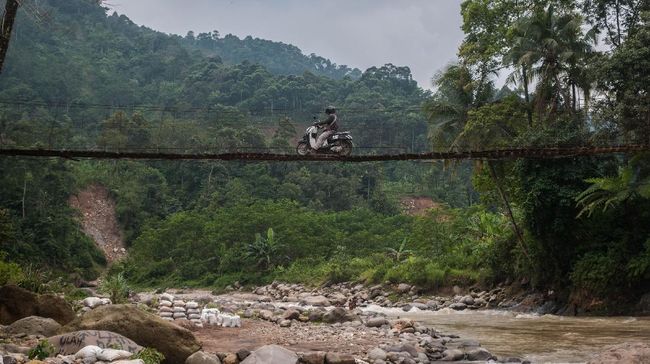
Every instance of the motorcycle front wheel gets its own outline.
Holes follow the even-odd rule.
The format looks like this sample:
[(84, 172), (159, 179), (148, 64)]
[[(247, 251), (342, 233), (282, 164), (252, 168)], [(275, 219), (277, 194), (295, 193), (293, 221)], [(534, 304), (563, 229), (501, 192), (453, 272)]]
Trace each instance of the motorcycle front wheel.
[(308, 144), (304, 142), (301, 142), (297, 145), (296, 150), (297, 154), (301, 156), (305, 156), (310, 154), (311, 150), (311, 148)]
[(351, 141), (347, 140), (344, 140), (339, 142), (341, 149), (341, 150), (338, 154), (341, 156), (347, 156), (351, 155), (353, 147), (353, 145)]

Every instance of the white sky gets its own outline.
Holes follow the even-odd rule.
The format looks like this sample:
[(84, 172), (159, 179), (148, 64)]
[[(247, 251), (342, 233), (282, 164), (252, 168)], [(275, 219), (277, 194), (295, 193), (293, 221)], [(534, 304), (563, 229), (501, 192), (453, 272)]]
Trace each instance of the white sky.
[(108, 0), (108, 4), (118, 13), (126, 15), (136, 23), (164, 32), (185, 35), (190, 29), (197, 33), (217, 30), (223, 35), (231, 33), (240, 37), (251, 36), (297, 45), (305, 54), (315, 53), (327, 58), (338, 64), (344, 64), (364, 70), (372, 66), (380, 66), (386, 63), (409, 66), (421, 87), (431, 88), (431, 79), (437, 71), (456, 58), (456, 53), (462, 39), (460, 8), (461, 0)]

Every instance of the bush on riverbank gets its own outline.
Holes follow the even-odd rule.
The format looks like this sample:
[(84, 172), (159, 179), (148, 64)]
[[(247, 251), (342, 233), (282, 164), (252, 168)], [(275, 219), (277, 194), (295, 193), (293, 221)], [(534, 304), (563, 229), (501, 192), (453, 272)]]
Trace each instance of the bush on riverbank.
[[(267, 201), (253, 206), (241, 205), (201, 213), (183, 212), (173, 214), (165, 220), (147, 225), (132, 246), (128, 260), (121, 267), (129, 279), (140, 285), (178, 285), (222, 287), (236, 281), (246, 284), (266, 283), (274, 279), (314, 285), (347, 281), (382, 282), (407, 282), (429, 289), (451, 284), (471, 284), (495, 279), (493, 265), (501, 262), (489, 258), (495, 255), (498, 241), (511, 239), (510, 229), (503, 229), (504, 219), (501, 215), (481, 210), (465, 211), (449, 209), (431, 213), (423, 218), (399, 215), (389, 216), (363, 209), (339, 212), (318, 212), (305, 209), (290, 201), (271, 202)], [(246, 250), (257, 234), (264, 232), (270, 227), (281, 244), (275, 247), (272, 266), (262, 267)], [(399, 250), (403, 251), (399, 260), (394, 254)], [(467, 216), (476, 213), (476, 219)]]

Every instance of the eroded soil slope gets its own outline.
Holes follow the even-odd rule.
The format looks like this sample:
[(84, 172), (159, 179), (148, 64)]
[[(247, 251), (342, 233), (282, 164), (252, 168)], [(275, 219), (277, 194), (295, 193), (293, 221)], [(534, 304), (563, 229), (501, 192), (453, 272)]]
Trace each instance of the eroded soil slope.
[(71, 196), (69, 202), (71, 206), (77, 209), (81, 212), (81, 224), (85, 233), (94, 240), (97, 245), (104, 253), (109, 264), (124, 257), (126, 253), (123, 235), (118, 225), (115, 210), (115, 202), (111, 197), (108, 190), (103, 186), (98, 184), (94, 184), (85, 188), (76, 195)]

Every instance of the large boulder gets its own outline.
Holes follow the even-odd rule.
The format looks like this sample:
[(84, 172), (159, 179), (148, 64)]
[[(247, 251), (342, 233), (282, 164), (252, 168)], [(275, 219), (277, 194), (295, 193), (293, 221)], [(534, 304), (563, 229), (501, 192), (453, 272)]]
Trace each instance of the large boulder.
[(635, 343), (627, 343), (611, 346), (588, 362), (588, 364), (607, 364), (622, 363), (635, 364), (650, 363), (650, 345), (647, 343), (637, 342)]
[(53, 319), (61, 325), (65, 325), (74, 319), (75, 313), (71, 306), (62, 298), (52, 295), (39, 295), (19, 287), (11, 285), (0, 287), (0, 324), (4, 325), (8, 325), (20, 319), (31, 316), (36, 316)]
[(252, 352), (241, 364), (298, 364), (299, 359), (296, 353), (277, 345), (266, 345)]
[(215, 355), (207, 353), (202, 351), (198, 351), (186, 359), (185, 364), (221, 364), (221, 360)]
[(114, 332), (125, 336), (142, 346), (155, 348), (166, 356), (165, 363), (171, 364), (184, 363), (187, 358), (201, 348), (200, 344), (189, 330), (180, 327), (131, 305), (108, 305), (99, 307), (79, 317), (62, 329), (66, 331), (87, 330), (104, 330)]
[(52, 319), (35, 316), (30, 316), (16, 321), (10, 325), (7, 330), (11, 334), (17, 334), (22, 333), (30, 335), (52, 336), (56, 334), (61, 327), (59, 323)]
[(46, 340), (53, 345), (57, 354), (66, 355), (71, 355), (75, 354), (85, 347), (94, 346), (101, 348), (118, 348), (132, 353), (136, 353), (143, 349), (142, 347), (128, 338), (114, 332), (94, 330), (85, 330), (79, 331), (69, 332), (61, 335), (50, 337)]

